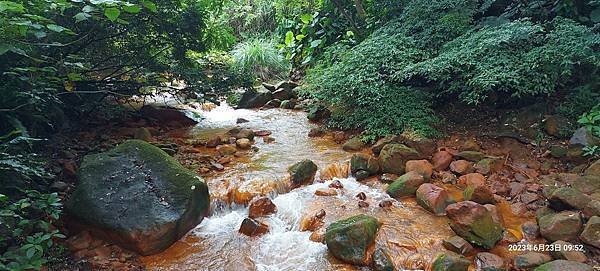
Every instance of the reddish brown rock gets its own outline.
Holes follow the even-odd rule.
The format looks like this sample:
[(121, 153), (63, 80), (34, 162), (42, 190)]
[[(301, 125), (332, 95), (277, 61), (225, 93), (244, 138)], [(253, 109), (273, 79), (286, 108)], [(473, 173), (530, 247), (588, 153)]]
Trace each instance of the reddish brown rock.
[(338, 189), (342, 189), (343, 187), (342, 183), (338, 180), (333, 181), (330, 185), (329, 183), (329, 187)]
[(249, 207), (249, 215), (247, 215), (251, 218), (255, 218), (269, 215), (277, 212), (277, 208), (275, 204), (267, 197), (262, 197), (254, 199), (250, 204)]
[(448, 193), (442, 188), (435, 185), (429, 183), (425, 183), (418, 188), (416, 192), (417, 203), (424, 208), (429, 211), (437, 215), (444, 215), (446, 207), (449, 203)]
[(365, 193), (363, 192), (359, 192), (361, 193), (358, 193), (355, 197), (359, 199), (364, 201), (364, 199), (365, 201), (367, 197)]
[(477, 268), (477, 270), (507, 270), (507, 265), (501, 257), (491, 253), (485, 252), (479, 252), (475, 257), (475, 264)]
[(451, 171), (460, 175), (468, 174), (469, 173), (473, 173), (474, 171), (473, 163), (465, 160), (456, 160), (458, 161), (453, 161), (450, 165), (450, 169)]
[(319, 188), (321, 189), (317, 189), (314, 194), (317, 196), (335, 196), (338, 194), (336, 190), (337, 189), (331, 188)]
[(442, 244), (444, 248), (445, 248), (456, 253), (464, 255), (470, 255), (474, 250), (473, 246), (465, 240), (462, 238), (458, 236), (454, 236), (447, 239), (443, 240)]
[(236, 140), (236, 146), (241, 149), (244, 150), (250, 149), (250, 148), (252, 145), (251, 141), (249, 139), (245, 138), (241, 138)]
[(254, 131), (254, 135), (259, 136), (267, 136), (271, 135), (271, 131), (265, 130), (257, 130), (259, 131)]
[(503, 228), (493, 217), (492, 212), (482, 205), (471, 201), (463, 201), (449, 205), (446, 209), (446, 212), (450, 220), (450, 226), (456, 234), (464, 238), (471, 243), (489, 249), (495, 246), (498, 241), (502, 239)]
[(241, 226), (240, 227), (239, 232), (247, 236), (253, 237), (256, 236), (262, 235), (268, 232), (270, 230), (269, 229), (268, 225), (258, 221), (251, 218), (245, 218), (242, 222)]
[(326, 214), (325, 210), (321, 209), (315, 213), (308, 216), (304, 217), (300, 223), (300, 230), (303, 231), (314, 231), (320, 228), (324, 225), (324, 219), (326, 215)]
[(206, 147), (213, 148), (214, 148), (221, 144), (222, 142), (222, 138), (220, 136), (216, 135), (215, 136), (211, 136), (207, 141), (206, 143)]
[(484, 186), (486, 185), (486, 178), (482, 174), (476, 173), (470, 173), (459, 177), (458, 182), (458, 184), (465, 186), (469, 186), (473, 187)]
[(365, 201), (362, 200), (358, 202), (358, 206), (361, 208), (365, 208), (369, 207), (369, 203)]
[(423, 176), (426, 181), (430, 180), (433, 172), (433, 167), (429, 161), (425, 160), (411, 160), (406, 162), (405, 169), (406, 172), (414, 171), (418, 173), (422, 176)]
[(393, 206), (393, 204), (394, 200), (392, 199), (385, 199), (381, 201), (380, 201), (378, 205), (380, 206), (378, 207), (384, 208), (388, 208)]
[(433, 168), (437, 171), (439, 171), (446, 170), (452, 161), (453, 157), (451, 153), (447, 151), (440, 151), (433, 154), (432, 160)]

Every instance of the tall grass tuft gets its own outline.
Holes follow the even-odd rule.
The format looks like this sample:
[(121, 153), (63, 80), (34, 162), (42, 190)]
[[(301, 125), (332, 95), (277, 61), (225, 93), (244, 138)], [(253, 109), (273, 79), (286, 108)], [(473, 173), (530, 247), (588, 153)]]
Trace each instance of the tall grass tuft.
[(289, 62), (280, 54), (276, 47), (276, 43), (271, 40), (254, 38), (240, 43), (235, 46), (232, 52), (234, 61), (233, 64), (233, 69), (244, 76), (250, 76), (264, 81), (268, 81), (272, 79), (280, 79), (285, 77), (290, 70), (291, 66)]

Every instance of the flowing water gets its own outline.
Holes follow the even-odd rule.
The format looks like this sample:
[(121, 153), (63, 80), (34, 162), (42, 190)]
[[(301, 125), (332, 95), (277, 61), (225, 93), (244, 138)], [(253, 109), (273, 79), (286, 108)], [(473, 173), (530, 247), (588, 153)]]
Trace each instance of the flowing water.
[[(357, 270), (363, 269), (341, 263), (328, 254), (326, 244), (310, 241), (311, 231), (301, 231), (301, 224), (321, 209), (325, 211), (325, 226), (339, 219), (362, 213), (372, 215), (383, 223), (376, 240), (377, 246), (386, 248), (397, 267), (407, 269), (429, 269), (433, 258), (442, 251), (441, 241), (453, 234), (447, 223), (447, 218), (434, 216), (421, 208), (411, 199), (395, 202), (391, 208), (382, 208), (377, 205), (382, 199), (389, 199), (382, 184), (376, 181), (360, 183), (351, 177), (347, 177), (348, 163), (351, 154), (346, 152), (328, 136), (321, 138), (307, 138), (308, 131), (315, 126), (307, 121), (306, 114), (302, 112), (276, 109), (262, 110), (234, 110), (225, 104), (209, 111), (196, 110), (196, 114), (203, 117), (199, 125), (185, 132), (187, 137), (200, 138), (222, 133), (235, 126), (237, 117), (250, 121), (236, 126), (271, 131), (275, 142), (267, 144), (259, 138), (255, 139), (259, 151), (250, 151), (246, 158), (239, 158), (222, 172), (206, 177), (212, 197), (213, 212), (184, 238), (162, 253), (143, 258), (148, 270)], [(258, 195), (269, 195), (279, 211), (263, 220), (270, 228), (269, 233), (258, 237), (247, 237), (237, 232), (241, 223), (249, 211), (243, 203)], [(319, 167), (320, 171), (314, 184), (289, 191), (287, 183), (287, 168), (294, 163), (304, 159), (312, 159)], [(315, 196), (315, 190), (327, 187), (334, 180), (339, 180), (344, 186), (336, 196)], [(360, 208), (356, 195), (361, 192), (365, 193), (370, 207)], [(215, 152), (210, 149), (201, 149), (205, 153)]]

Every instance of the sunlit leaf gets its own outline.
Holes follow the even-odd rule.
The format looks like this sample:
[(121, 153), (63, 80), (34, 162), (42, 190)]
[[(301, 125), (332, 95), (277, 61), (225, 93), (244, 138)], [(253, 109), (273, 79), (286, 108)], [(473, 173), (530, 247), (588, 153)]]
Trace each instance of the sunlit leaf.
[(130, 13), (135, 14), (140, 12), (141, 8), (139, 6), (135, 5), (126, 5), (122, 7), (124, 11)]
[(151, 1), (145, 0), (144, 0), (141, 2), (143, 6), (147, 8), (149, 10), (153, 12), (157, 12), (157, 9), (156, 4)]
[(304, 14), (300, 16), (300, 20), (305, 24), (308, 24), (312, 21), (313, 17), (311, 14)]
[(286, 34), (285, 38), (285, 42), (286, 46), (290, 46), (292, 43), (294, 39), (294, 33), (292, 31), (288, 31)]

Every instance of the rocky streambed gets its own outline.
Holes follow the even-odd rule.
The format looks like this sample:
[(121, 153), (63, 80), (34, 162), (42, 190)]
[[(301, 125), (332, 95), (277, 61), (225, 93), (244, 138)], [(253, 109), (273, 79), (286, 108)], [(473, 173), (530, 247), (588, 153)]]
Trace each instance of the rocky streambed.
[[(203, 177), (210, 195), (210, 211), (200, 224), (164, 251), (149, 256), (135, 257), (139, 269), (158, 270), (397, 270), (410, 269), (443, 270), (589, 270), (598, 265), (599, 236), (598, 205), (600, 189), (599, 161), (582, 173), (564, 173), (560, 161), (544, 155), (540, 150), (508, 138), (492, 140), (459, 135), (436, 141), (411, 139), (401, 136), (386, 137), (372, 146), (366, 146), (345, 133), (324, 131), (309, 121), (303, 111), (273, 108), (262, 110), (232, 108), (225, 105), (185, 107), (199, 123), (191, 128), (167, 129), (148, 134), (148, 141), (171, 141), (177, 161)], [(84, 259), (89, 248), (75, 249)], [(139, 129), (131, 136), (143, 137)]]

